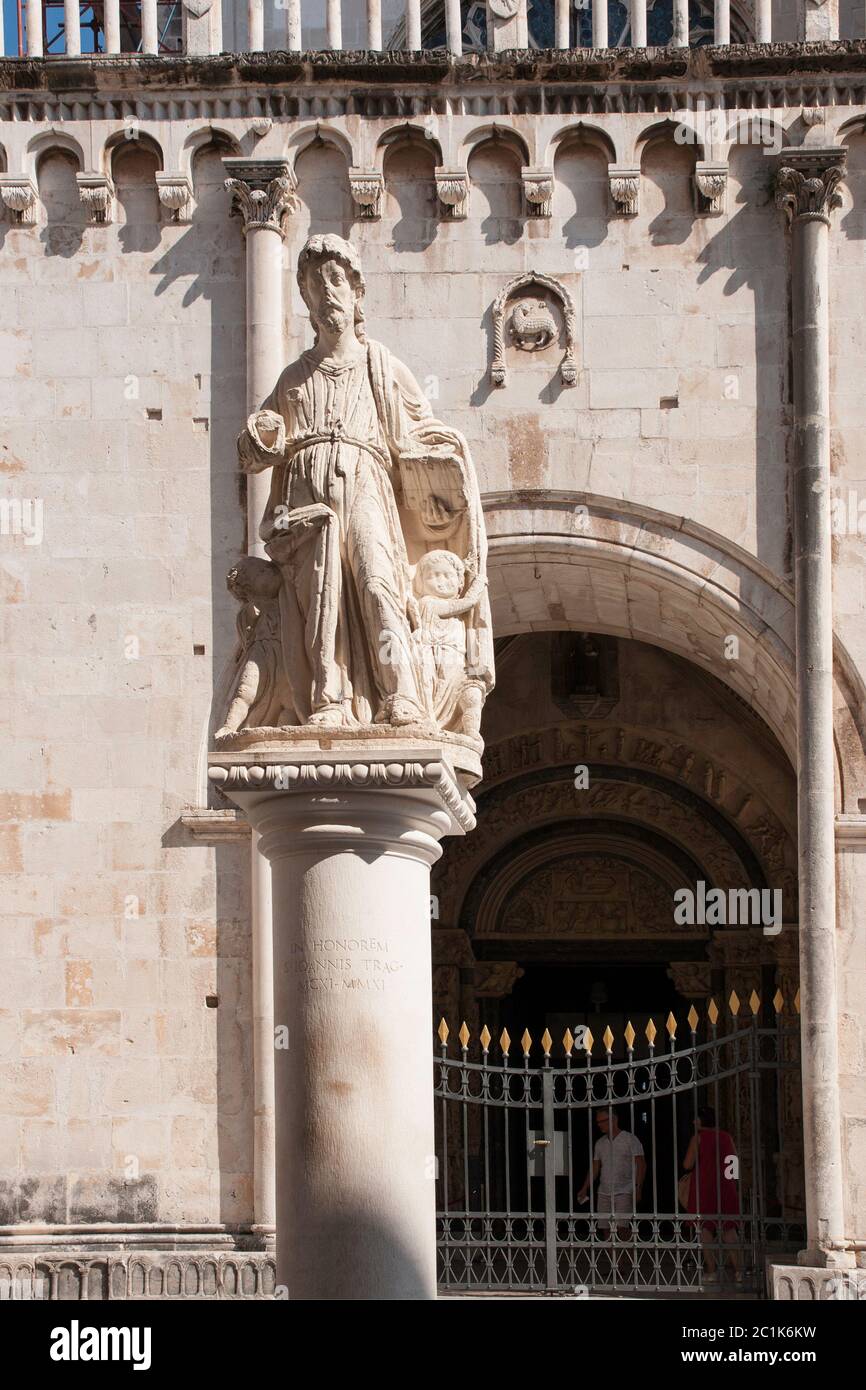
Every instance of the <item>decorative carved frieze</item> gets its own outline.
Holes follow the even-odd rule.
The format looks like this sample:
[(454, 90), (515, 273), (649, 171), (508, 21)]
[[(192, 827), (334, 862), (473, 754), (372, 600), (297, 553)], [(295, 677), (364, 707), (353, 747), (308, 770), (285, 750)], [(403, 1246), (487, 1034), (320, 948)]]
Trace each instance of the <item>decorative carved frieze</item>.
[(87, 210), (91, 223), (103, 225), (112, 222), (114, 195), (114, 186), (108, 174), (93, 172), (78, 172), (76, 176), (80, 197)]
[(711, 968), (709, 962), (693, 961), (671, 961), (667, 973), (678, 993), (688, 1000), (706, 999), (711, 994)]
[(510, 994), (518, 980), (525, 974), (525, 970), (515, 961), (502, 960), (478, 962), (475, 967), (474, 991), (478, 998), (503, 998)]
[(428, 789), (436, 791), (460, 828), (467, 832), (475, 827), (474, 803), (461, 789), (449, 764), (435, 756), (418, 760), (401, 758), (397, 750), (388, 763), (365, 755), (360, 746), (356, 755), (347, 754), (346, 762), (333, 760), (258, 763), (253, 760), (220, 766), (216, 754), (208, 772), (210, 782), (230, 797), (242, 792), (309, 793), (316, 795), (329, 795), (376, 788), (395, 790)]
[(436, 186), (438, 199), (443, 208), (442, 217), (452, 220), (460, 220), (468, 217), (470, 188), (469, 179), (466, 170), (437, 167), (435, 171)]
[(384, 189), (384, 176), (379, 170), (354, 167), (349, 170), (349, 179), (352, 198), (355, 203), (359, 218), (367, 220), (375, 220), (381, 218), (382, 200)]
[(829, 224), (830, 214), (842, 201), (839, 186), (845, 174), (846, 150), (842, 148), (823, 149), (798, 147), (784, 149), (781, 154), (775, 182), (776, 203), (784, 212), (789, 225), (799, 218), (818, 218)]
[(531, 217), (546, 218), (550, 217), (554, 185), (554, 170), (541, 167), (525, 167), (520, 171), (527, 215)]
[[(503, 287), (493, 305), (494, 354), (490, 374), (493, 386), (504, 387), (507, 379), (506, 355), (506, 310), (513, 300), (514, 304), (507, 326), (512, 344), (524, 350), (539, 350), (550, 345), (555, 337), (556, 324), (549, 307), (549, 301), (558, 301), (564, 322), (565, 354), (560, 366), (560, 376), (564, 385), (573, 386), (577, 379), (577, 365), (575, 355), (576, 317), (571, 295), (560, 282), (552, 277), (535, 272), (529, 272), (515, 278)], [(530, 293), (534, 290), (534, 298), (530, 301)]]
[(36, 224), (38, 208), (38, 191), (34, 180), (27, 175), (11, 174), (0, 174), (0, 199), (7, 210), (13, 225), (29, 226)]
[(610, 165), (608, 171), (610, 192), (615, 212), (623, 216), (637, 216), (639, 209), (640, 177), (640, 169), (636, 167)]
[(706, 161), (697, 161), (694, 177), (696, 208), (699, 213), (706, 215), (720, 215), (724, 210), (728, 173), (728, 166), (723, 163), (713, 163)]
[(287, 161), (280, 157), (256, 159), (225, 157), (222, 161), (228, 175), (224, 185), (232, 195), (232, 214), (242, 218), (244, 231), (265, 227), (277, 231), (284, 236), (286, 219), (296, 206), (294, 177)]
[(188, 221), (191, 214), (193, 191), (191, 181), (186, 174), (158, 172), (155, 177), (160, 204), (169, 211), (171, 222), (179, 223)]
[[(66, 1249), (29, 1254), (0, 1250), (0, 1281), (9, 1299), (49, 1301), (183, 1299), (273, 1299), (279, 1296), (273, 1255), (258, 1251), (207, 1252), (187, 1250), (81, 1254)], [(132, 1228), (133, 1240), (138, 1233)]]

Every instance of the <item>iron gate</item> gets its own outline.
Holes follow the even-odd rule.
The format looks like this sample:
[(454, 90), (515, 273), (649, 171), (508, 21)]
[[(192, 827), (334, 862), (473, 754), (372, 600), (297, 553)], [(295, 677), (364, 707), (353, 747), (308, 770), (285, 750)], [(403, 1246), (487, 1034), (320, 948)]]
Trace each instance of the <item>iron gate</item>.
[[(762, 1293), (765, 1254), (796, 1249), (804, 1237), (803, 1224), (798, 998), (789, 1015), (778, 992), (767, 1021), (755, 992), (744, 1011), (735, 993), (729, 999), (730, 1020), (719, 1027), (719, 1010), (712, 999), (702, 1020), (692, 1006), (682, 1042), (672, 1013), (660, 1030), (650, 1018), (640, 1045), (630, 1022), (618, 1043), (608, 1026), (599, 1044), (588, 1030), (565, 1034), (558, 1059), (548, 1031), (540, 1038), (541, 1061), (532, 1063), (533, 1039), (524, 1031), (517, 1061), (505, 1029), (499, 1040), (500, 1061), (491, 1056), (492, 1037), (485, 1026), (474, 1046), (464, 1022), (459, 1034), (459, 1056), (449, 1056), (447, 1023), (439, 1024), (440, 1055), (436, 1062), (437, 1240), (441, 1289), (528, 1290), (578, 1294), (597, 1290), (638, 1295), (658, 1291), (719, 1294), (724, 1290)], [(645, 1161), (643, 1191), (637, 1191), (638, 1166), (632, 1164), (631, 1193), (610, 1201), (590, 1183), (583, 1203), (579, 1197), (594, 1157), (601, 1112), (640, 1139)], [(682, 1169), (701, 1110), (705, 1137), (693, 1146), (696, 1160), (689, 1176)], [(679, 1190), (682, 1175), (691, 1191)]]

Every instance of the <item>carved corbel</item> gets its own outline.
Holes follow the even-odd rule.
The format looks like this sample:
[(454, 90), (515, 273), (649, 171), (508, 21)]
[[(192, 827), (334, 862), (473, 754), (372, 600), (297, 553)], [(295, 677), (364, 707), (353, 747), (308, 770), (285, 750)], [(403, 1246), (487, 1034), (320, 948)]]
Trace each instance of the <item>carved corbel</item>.
[[(515, 278), (500, 291), (493, 305), (494, 354), (490, 372), (492, 385), (504, 388), (507, 378), (507, 370), (505, 358), (505, 315), (507, 304), (523, 290), (529, 292), (533, 288), (547, 291), (559, 301), (564, 319), (566, 342), (565, 354), (560, 366), (560, 375), (564, 386), (573, 386), (577, 380), (577, 365), (575, 356), (576, 320), (574, 305), (568, 290), (552, 277), (535, 272), (529, 272)], [(537, 344), (529, 350), (538, 350)]]
[(191, 181), (186, 174), (158, 172), (155, 177), (160, 204), (169, 212), (171, 221), (175, 223), (187, 222), (191, 216), (193, 191)]
[(706, 161), (698, 161), (695, 168), (694, 179), (696, 210), (701, 215), (720, 215), (724, 210), (728, 171), (727, 165), (723, 163), (713, 163)]
[(232, 156), (223, 158), (223, 165), (229, 176), (225, 181), (225, 187), (232, 195), (231, 214), (242, 218), (245, 235), (252, 228), (265, 227), (285, 235), (285, 221), (297, 205), (294, 177), (287, 161), (280, 157), (253, 159)]
[(640, 168), (612, 165), (608, 169), (610, 192), (616, 214), (623, 216), (636, 216), (639, 210)]
[(349, 172), (351, 194), (360, 218), (368, 220), (375, 220), (381, 217), (382, 196), (384, 191), (384, 178), (379, 170), (353, 167)]
[(554, 183), (553, 171), (542, 167), (527, 167), (521, 169), (521, 178), (527, 215), (531, 217), (550, 218)]
[(115, 189), (111, 179), (107, 174), (92, 172), (78, 172), (76, 178), (80, 197), (88, 212), (90, 223), (100, 225), (109, 224), (112, 220)]
[(468, 217), (470, 187), (467, 171), (458, 169), (447, 169), (439, 167), (435, 171), (437, 195), (443, 210), (442, 216), (452, 220), (459, 220)]
[(27, 175), (7, 173), (0, 175), (0, 199), (10, 215), (10, 221), (13, 225), (26, 226), (36, 225), (38, 209), (38, 191), (34, 180)]

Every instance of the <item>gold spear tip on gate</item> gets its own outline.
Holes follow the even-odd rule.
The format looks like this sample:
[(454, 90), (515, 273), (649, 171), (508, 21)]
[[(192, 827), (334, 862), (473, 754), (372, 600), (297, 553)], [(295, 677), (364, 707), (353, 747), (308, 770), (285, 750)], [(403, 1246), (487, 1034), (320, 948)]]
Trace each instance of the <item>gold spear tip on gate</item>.
[(548, 1029), (546, 1027), (541, 1039), (541, 1042), (545, 1056), (549, 1056), (552, 1045), (552, 1037)]
[(521, 1043), (523, 1050), (524, 1056), (528, 1056), (530, 1049), (532, 1040), (527, 1028), (525, 1029), (521, 1039)]
[(624, 1031), (625, 1039), (629, 1050), (633, 1049), (634, 1042), (636, 1035), (630, 1019)]
[(707, 1012), (711, 1025), (715, 1026), (719, 1016), (719, 1011), (714, 998), (711, 997), (709, 1001)]
[(491, 1035), (488, 1028), (485, 1024), (481, 1032), (480, 1039), (484, 1053), (489, 1050), (489, 1046), (491, 1039)]
[(778, 1015), (782, 1013), (784, 1009), (784, 997), (780, 989), (777, 990), (772, 1000), (775, 1012)]
[(602, 1039), (606, 1050), (608, 1053), (611, 1051), (614, 1040), (614, 1036), (609, 1026), (609, 1024), (605, 1029)]
[(699, 1017), (693, 1003), (692, 1003), (687, 1016), (687, 1019), (691, 1032), (695, 1033)]
[(574, 1038), (569, 1028), (566, 1028), (566, 1030), (562, 1040), (566, 1056), (570, 1057), (574, 1046)]
[(458, 1036), (463, 1049), (467, 1048), (470, 1038), (470, 1034), (467, 1026), (465, 1020), (464, 1020), (459, 1031)]
[(797, 1014), (801, 1013), (800, 1012), (800, 992), (799, 987), (794, 998), (794, 1007)]
[(677, 1028), (677, 1022), (672, 1012), (669, 1012), (668, 1018), (666, 1022), (666, 1029), (672, 1041), (675, 1037)]
[(740, 1000), (735, 990), (732, 990), (729, 1000), (729, 1007), (732, 1014), (735, 1018), (738, 1014), (740, 1006)]
[(588, 1055), (590, 1054), (594, 1043), (594, 1038), (589, 1028), (587, 1027), (584, 1039), (584, 1048)]
[(437, 1031), (440, 1042), (444, 1047), (446, 1045), (450, 1030), (444, 1018), (444, 1017), (442, 1017)]
[(510, 1036), (506, 1028), (503, 1028), (499, 1041), (503, 1054), (507, 1055), (509, 1051), (511, 1041)]
[(651, 1047), (653, 1045), (657, 1032), (653, 1019), (650, 1018), (646, 1027), (645, 1034)]
[(760, 998), (754, 988), (750, 995), (749, 1004), (753, 1016), (757, 1016), (761, 1003)]

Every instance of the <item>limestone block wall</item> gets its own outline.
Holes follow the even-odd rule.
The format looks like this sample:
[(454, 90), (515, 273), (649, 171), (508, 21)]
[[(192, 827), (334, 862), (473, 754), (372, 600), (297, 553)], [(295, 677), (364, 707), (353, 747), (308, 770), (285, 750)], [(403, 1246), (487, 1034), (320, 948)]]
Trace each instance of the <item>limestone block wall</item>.
[[(748, 111), (724, 149), (677, 141), (675, 122), (657, 112), (572, 119), (543, 112), (491, 118), (484, 95), (410, 117), (351, 113), (342, 94), (282, 115), (257, 95), (272, 124), (259, 133), (249, 92), (168, 95), (128, 121), (122, 110), (63, 108), (0, 121), (3, 171), (28, 174), (37, 193), (33, 226), (0, 220), (0, 464), (7, 508), (0, 544), (4, 647), (1, 756), (4, 811), (0, 993), (0, 1221), (238, 1223), (253, 1221), (248, 856), (245, 843), (201, 844), (180, 823), (185, 808), (206, 803), (203, 764), (212, 689), (232, 649), (234, 612), (223, 578), (245, 545), (245, 490), (233, 449), (246, 410), (244, 240), (223, 185), (223, 154), (289, 155), (299, 196), (285, 242), (287, 357), (312, 342), (293, 276), (296, 254), (311, 229), (351, 236), (365, 260), (368, 328), (410, 366), (440, 415), (467, 433), (486, 497), (563, 492), (576, 500), (623, 499), (642, 514), (688, 519), (753, 557), (780, 586), (790, 580), (788, 272), (784, 224), (771, 199), (772, 154), (755, 139)], [(863, 109), (837, 108), (832, 132), (849, 125), (852, 176), (830, 242), (839, 486), (862, 488), (858, 277), (866, 276)], [(563, 339), (536, 353), (506, 347), (507, 383), (492, 384), (494, 300), (511, 279), (530, 270), (556, 278), (576, 306), (576, 384), (562, 384)], [(837, 565), (837, 626), (857, 668), (866, 668), (860, 538), (840, 538)], [(85, 168), (110, 174), (114, 191), (107, 224), (92, 223), (75, 179)], [(695, 164), (712, 158), (728, 163), (720, 211), (709, 215), (696, 199)], [(469, 193), (466, 217), (450, 217), (437, 192), (436, 166), (462, 169)], [(157, 197), (156, 172), (186, 172), (194, 195), (177, 222)], [(349, 174), (358, 167), (382, 172), (381, 217), (362, 217)], [(553, 171), (549, 215), (529, 215), (521, 171), (537, 167)], [(625, 216), (612, 197), (610, 165), (639, 170), (637, 213)], [(779, 139), (801, 139), (799, 104), (765, 115)], [(847, 1000), (858, 1048), (866, 1006), (861, 978)]]

